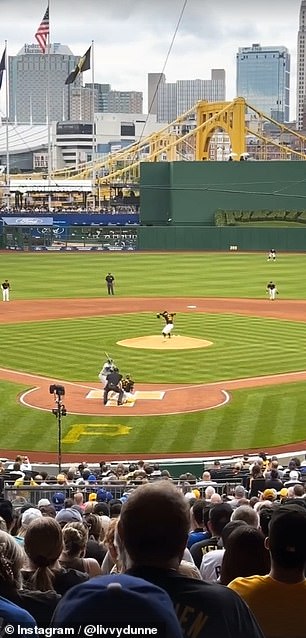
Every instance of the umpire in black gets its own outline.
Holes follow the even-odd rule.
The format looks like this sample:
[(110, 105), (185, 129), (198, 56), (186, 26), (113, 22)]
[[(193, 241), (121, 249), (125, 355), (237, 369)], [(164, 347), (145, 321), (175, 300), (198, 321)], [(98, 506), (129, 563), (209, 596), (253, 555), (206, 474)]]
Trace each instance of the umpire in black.
[(109, 272), (105, 278), (107, 285), (107, 289), (108, 295), (114, 295), (114, 283), (115, 279), (114, 276), (110, 273)]
[(123, 396), (124, 394), (122, 386), (122, 376), (119, 372), (119, 368), (115, 367), (112, 372), (109, 373), (106, 378), (106, 385), (104, 389), (104, 397), (103, 401), (106, 406), (108, 398), (108, 392), (112, 391), (118, 394), (118, 405), (123, 405)]

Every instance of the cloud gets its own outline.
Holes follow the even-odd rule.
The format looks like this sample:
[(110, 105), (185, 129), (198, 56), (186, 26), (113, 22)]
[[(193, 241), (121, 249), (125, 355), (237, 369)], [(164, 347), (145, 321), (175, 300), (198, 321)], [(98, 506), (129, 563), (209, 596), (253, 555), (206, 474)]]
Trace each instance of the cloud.
[[(50, 7), (51, 40), (69, 45), (74, 54), (82, 55), (93, 39), (95, 54), (95, 81), (112, 83), (113, 88), (143, 91), (146, 97), (147, 72), (160, 72), (164, 65), (183, 5), (185, 0), (85, 0), (51, 0)], [(257, 0), (256, 5), (253, 0), (188, 0), (175, 39), (165, 70), (167, 80), (202, 78), (209, 79), (211, 68), (226, 68), (227, 98), (235, 96), (236, 68), (236, 52), (240, 46), (249, 46), (255, 42), (265, 45), (282, 45), (288, 47), (292, 56), (291, 104), (295, 103), (296, 46), (300, 4), (300, 0)], [(9, 55), (15, 55), (25, 42), (35, 42), (34, 34), (43, 16), (48, 0), (0, 0), (2, 46), (7, 38)], [(4, 88), (0, 96), (3, 111)], [(90, 82), (90, 72), (83, 78)]]

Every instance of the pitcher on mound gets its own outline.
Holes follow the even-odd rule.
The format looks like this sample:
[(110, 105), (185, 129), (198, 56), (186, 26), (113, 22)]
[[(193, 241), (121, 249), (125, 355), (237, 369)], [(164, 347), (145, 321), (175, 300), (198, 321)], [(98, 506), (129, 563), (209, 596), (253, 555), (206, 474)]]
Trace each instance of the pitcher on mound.
[(169, 312), (165, 310), (165, 311), (158, 313), (157, 314), (157, 318), (163, 317), (166, 323), (162, 331), (162, 336), (163, 334), (164, 339), (172, 337), (171, 336), (171, 331), (173, 330), (174, 324), (174, 316), (176, 316), (176, 313), (169, 313)]

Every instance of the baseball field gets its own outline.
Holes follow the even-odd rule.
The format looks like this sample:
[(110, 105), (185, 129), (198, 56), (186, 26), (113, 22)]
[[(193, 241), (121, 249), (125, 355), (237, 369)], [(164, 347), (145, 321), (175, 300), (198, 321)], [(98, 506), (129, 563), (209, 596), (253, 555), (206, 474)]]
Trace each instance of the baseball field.
[[(10, 253), (0, 253), (1, 280), (9, 279), (11, 286), (11, 302), (0, 302), (0, 345), (1, 454), (6, 455), (8, 451), (34, 451), (41, 460), (56, 454), (58, 439), (57, 421), (52, 412), (54, 401), (48, 386), (54, 382), (64, 385), (67, 414), (62, 421), (62, 447), (64, 455), (86, 457), (91, 454), (97, 458), (138, 456), (161, 457), (233, 453), (238, 450), (304, 449), (306, 445), (306, 289), (305, 284), (306, 254), (280, 254), (275, 262), (267, 262), (266, 254), (170, 253), (151, 254), (133, 253)], [(105, 358), (104, 351), (112, 356), (122, 373), (129, 373), (135, 379), (136, 399), (122, 407), (104, 406), (98, 375)], [(164, 323), (155, 315), (164, 309), (176, 313), (173, 337), (164, 342), (161, 333)], [(280, 294), (274, 302), (269, 301), (265, 287), (271, 279), (276, 283)], [(109, 271), (115, 276), (115, 297), (107, 297), (105, 277)], [(193, 342), (201, 347), (189, 347)]]

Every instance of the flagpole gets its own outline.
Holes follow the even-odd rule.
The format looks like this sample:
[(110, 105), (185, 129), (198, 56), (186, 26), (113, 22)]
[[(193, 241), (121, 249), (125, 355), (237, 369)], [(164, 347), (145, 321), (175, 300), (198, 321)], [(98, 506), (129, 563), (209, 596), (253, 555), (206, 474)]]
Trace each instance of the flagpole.
[(9, 116), (9, 111), (8, 100), (9, 96), (8, 75), (8, 55), (7, 40), (5, 40), (5, 58), (6, 80), (6, 176), (7, 198), (7, 211), (10, 207), (10, 165), (9, 144), (9, 124), (8, 120)]
[(91, 49), (91, 58), (92, 80), (92, 168), (93, 166), (92, 174), (93, 200), (93, 211), (96, 207), (96, 172), (95, 168), (96, 154), (96, 145), (95, 122), (95, 94), (94, 71), (94, 40), (92, 40)]
[(51, 207), (51, 195), (50, 191), (51, 179), (52, 166), (51, 143), (51, 139), (50, 116), (50, 72), (51, 68), (50, 49), (51, 38), (50, 31), (50, 0), (49, 0), (47, 5), (49, 14), (49, 26), (47, 36), (47, 118), (48, 144), (48, 210), (50, 213)]

